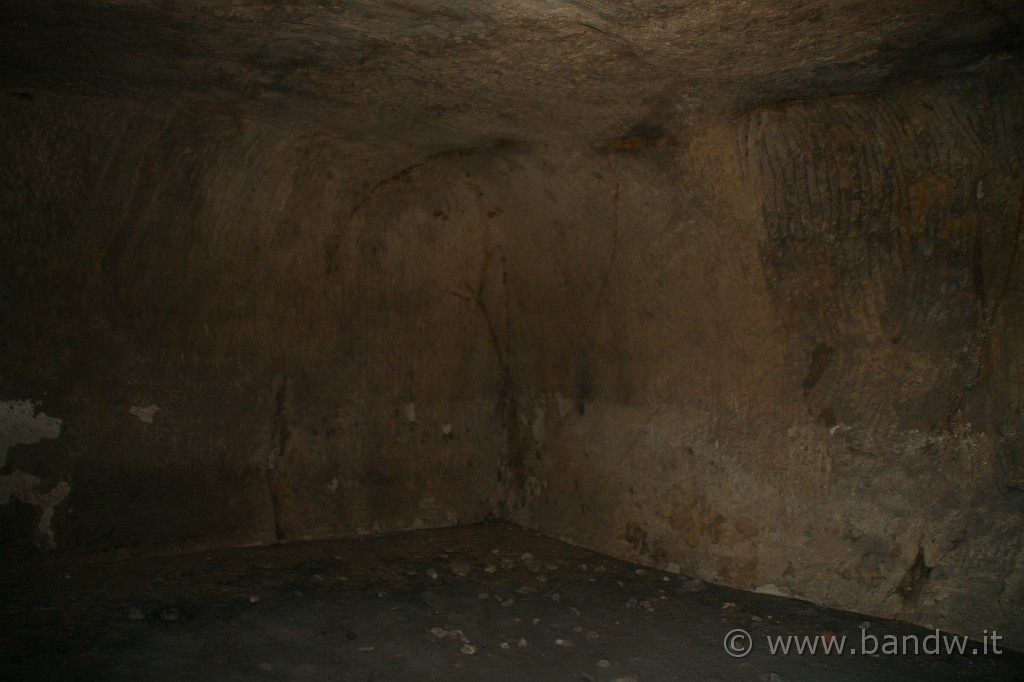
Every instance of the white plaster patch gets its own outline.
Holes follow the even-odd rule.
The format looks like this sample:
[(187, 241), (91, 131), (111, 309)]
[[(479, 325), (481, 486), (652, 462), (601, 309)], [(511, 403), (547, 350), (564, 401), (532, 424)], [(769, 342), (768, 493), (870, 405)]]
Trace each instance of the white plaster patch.
[(760, 585), (755, 588), (754, 592), (764, 594), (786, 597), (792, 597), (793, 593), (786, 589), (770, 583), (768, 584)]
[(453, 430), (453, 425), (449, 423), (445, 423), (441, 425), (441, 434), (444, 436), (448, 436), (452, 434)]
[(36, 443), (44, 439), (54, 439), (59, 437), (62, 424), (62, 419), (50, 417), (43, 413), (35, 414), (36, 402), (31, 400), (9, 400), (0, 402), (0, 467), (5, 466), (8, 449), (15, 445)]
[(137, 418), (141, 421), (148, 424), (152, 424), (155, 414), (160, 408), (157, 406), (152, 404), (146, 407), (137, 407), (133, 406), (129, 408), (129, 413)]
[(39, 477), (21, 471), (15, 471), (9, 475), (0, 476), (0, 506), (9, 503), (12, 497), (25, 503), (41, 507), (41, 513), (37, 528), (38, 535), (44, 547), (52, 549), (56, 546), (51, 523), (55, 507), (65, 499), (70, 491), (70, 487), (65, 481), (61, 481), (47, 493), (41, 493), (38, 489), (42, 481)]

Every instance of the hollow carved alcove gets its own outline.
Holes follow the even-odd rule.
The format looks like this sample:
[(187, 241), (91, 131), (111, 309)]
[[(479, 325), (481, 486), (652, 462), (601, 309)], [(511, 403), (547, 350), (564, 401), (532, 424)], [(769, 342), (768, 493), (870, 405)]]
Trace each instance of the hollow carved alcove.
[(1024, 117), (1021, 4), (1013, 1), (540, 2), (159, 2), (90, 0), (78, 2), (6, 2), (0, 10), (0, 316), (6, 327), (0, 361), (0, 545), (12, 562), (116, 552), (127, 556), (363, 536), (500, 519), (612, 556), (721, 584), (974, 635), (997, 628), (1012, 648), (1024, 648), (1024, 362), (1024, 292), (1018, 259), (1024, 222)]

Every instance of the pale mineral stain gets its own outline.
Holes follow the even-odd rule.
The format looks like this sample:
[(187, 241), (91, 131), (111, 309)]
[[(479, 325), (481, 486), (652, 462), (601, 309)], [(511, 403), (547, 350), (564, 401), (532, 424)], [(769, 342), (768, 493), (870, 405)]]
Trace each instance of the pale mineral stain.
[(54, 548), (56, 545), (51, 523), (55, 507), (65, 499), (71, 491), (67, 482), (61, 481), (44, 493), (40, 489), (44, 482), (38, 477), (19, 470), (9, 475), (0, 476), (0, 505), (5, 505), (13, 498), (24, 503), (40, 507), (41, 514), (36, 528), (40, 544), (46, 548)]
[(141, 421), (148, 424), (152, 424), (154, 419), (155, 414), (160, 408), (152, 403), (151, 405), (144, 407), (133, 406), (129, 408), (129, 413), (137, 418)]
[(63, 420), (48, 416), (44, 413), (36, 413), (36, 400), (0, 400), (0, 467), (4, 466), (9, 448), (16, 445), (32, 444), (45, 439), (57, 439), (60, 435)]

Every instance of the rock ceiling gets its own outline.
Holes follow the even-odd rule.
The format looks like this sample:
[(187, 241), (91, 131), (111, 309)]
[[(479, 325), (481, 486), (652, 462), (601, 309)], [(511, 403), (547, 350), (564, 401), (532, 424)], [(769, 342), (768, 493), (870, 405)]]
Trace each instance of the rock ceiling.
[(313, 121), (352, 138), (441, 147), (503, 138), (549, 140), (655, 134), (663, 127), (685, 125), (708, 115), (770, 102), (869, 90), (929, 75), (980, 68), (987, 61), (1013, 58), (1023, 45), (1024, 5), (1016, 0), (787, 0), (622, 2), (615, 0), (422, 0), (327, 2), (180, 1), (98, 0), (59, 2), (14, 0), (0, 7), (0, 85), (9, 92), (55, 90), (165, 102), (207, 102), (293, 121)]

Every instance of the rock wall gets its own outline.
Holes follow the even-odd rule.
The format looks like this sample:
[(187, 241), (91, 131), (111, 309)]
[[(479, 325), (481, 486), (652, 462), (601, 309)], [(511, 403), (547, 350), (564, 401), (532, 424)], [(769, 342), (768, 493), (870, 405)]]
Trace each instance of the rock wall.
[[(0, 263), (0, 314), (6, 329), (0, 361), (0, 398), (13, 412), (0, 412), (0, 431), (7, 456), (0, 478), (0, 526), (5, 554), (47, 545), (74, 552), (136, 547), (235, 545), (396, 530), (479, 521), (494, 511), (505, 445), (501, 363), (481, 308), (498, 290), (486, 265), (494, 251), (472, 176), (498, 155), (490, 146), (444, 153), (410, 149), (406, 158), (333, 136), (300, 120), (270, 120), (217, 101), (135, 101), (34, 92), (3, 94), (0, 154), (6, 159)], [(42, 429), (32, 438), (16, 437), (32, 419)]]
[(0, 152), (10, 162), (3, 193), (0, 311), (8, 329), (0, 359), (0, 528), (3, 553), (254, 544), (472, 522), (496, 514), (598, 550), (725, 583), (966, 632), (998, 629), (1014, 647), (1024, 646), (1019, 614), (1024, 600), (1024, 457), (1021, 453), (1024, 299), (1017, 262), (1024, 205), (1022, 76), (1018, 66), (986, 63), (972, 73), (874, 94), (782, 103), (675, 129), (648, 118), (622, 138), (574, 143), (474, 138), (460, 145), (414, 147), (348, 135), (316, 117), (258, 115), (223, 98), (146, 101), (21, 91), (3, 95)]
[[(1024, 599), (1024, 490), (1020, 441), (1023, 295), (1018, 261), (1024, 206), (1024, 103), (1019, 70), (994, 68), (974, 75), (919, 83), (888, 93), (774, 105), (672, 137), (615, 141), (604, 153), (615, 219), (592, 230), (592, 244), (573, 255), (587, 265), (551, 312), (543, 354), (526, 353), (523, 364), (536, 367), (519, 402), (520, 428), (512, 434), (512, 460), (522, 462), (523, 493), (509, 500), (514, 520), (607, 553), (675, 569), (731, 586), (785, 594), (880, 616), (897, 617), (979, 636), (995, 628), (1018, 648), (1024, 641), (1020, 614)], [(558, 291), (562, 278), (552, 272), (538, 290)], [(544, 235), (544, 252), (562, 248), (554, 235)], [(545, 314), (532, 300), (526, 308)]]

